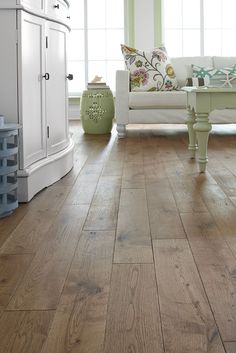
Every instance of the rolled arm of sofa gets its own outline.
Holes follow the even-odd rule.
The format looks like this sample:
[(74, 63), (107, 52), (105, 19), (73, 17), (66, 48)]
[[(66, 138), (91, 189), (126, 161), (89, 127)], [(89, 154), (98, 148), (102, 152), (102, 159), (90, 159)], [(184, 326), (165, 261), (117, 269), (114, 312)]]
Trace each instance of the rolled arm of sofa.
[(129, 71), (125, 70), (120, 70), (116, 71), (116, 95), (115, 104), (116, 118), (117, 124), (128, 124), (129, 120), (129, 88), (130, 84)]

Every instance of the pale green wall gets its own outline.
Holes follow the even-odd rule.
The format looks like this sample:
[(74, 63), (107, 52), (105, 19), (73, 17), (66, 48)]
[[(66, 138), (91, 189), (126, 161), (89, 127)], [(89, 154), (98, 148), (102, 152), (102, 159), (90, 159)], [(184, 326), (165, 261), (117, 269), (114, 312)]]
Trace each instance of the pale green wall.
[(154, 45), (155, 47), (159, 46), (163, 44), (162, 33), (162, 0), (154, 0)]
[[(126, 44), (130, 46), (137, 47), (141, 49), (145, 49), (145, 32), (147, 32), (146, 35), (148, 46), (151, 48), (159, 46), (163, 44), (162, 35), (162, 0), (141, 0), (145, 3), (142, 4), (139, 0), (126, 0), (126, 25), (127, 29), (126, 38)], [(142, 5), (145, 10), (145, 4), (147, 5), (147, 1), (149, 1), (153, 4), (149, 5), (149, 11), (144, 14), (143, 11), (140, 11), (140, 6)], [(153, 37), (153, 42), (150, 42), (151, 35), (150, 31), (153, 27), (154, 34), (152, 31)], [(148, 28), (142, 23), (147, 22), (147, 17), (150, 24)], [(140, 37), (136, 32), (142, 33), (142, 37), (140, 42)], [(143, 21), (143, 16), (145, 16), (146, 21)], [(139, 11), (136, 11), (136, 5), (139, 9)], [(151, 7), (153, 11), (150, 11)]]
[(135, 46), (135, 20), (134, 16), (135, 12), (135, 0), (126, 0), (126, 40), (126, 44), (132, 47), (133, 46)]

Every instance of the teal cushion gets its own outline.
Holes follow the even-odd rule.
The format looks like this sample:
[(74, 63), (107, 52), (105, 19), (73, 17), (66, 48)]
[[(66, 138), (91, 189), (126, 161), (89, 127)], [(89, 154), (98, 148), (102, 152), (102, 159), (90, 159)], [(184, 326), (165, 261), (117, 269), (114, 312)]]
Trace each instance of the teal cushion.
[(193, 77), (201, 77), (206, 78), (204, 77), (209, 77), (210, 82), (209, 86), (226, 87), (236, 87), (236, 63), (234, 66), (230, 67), (225, 67), (218, 69), (206, 67), (201, 67), (196, 65), (192, 65)]

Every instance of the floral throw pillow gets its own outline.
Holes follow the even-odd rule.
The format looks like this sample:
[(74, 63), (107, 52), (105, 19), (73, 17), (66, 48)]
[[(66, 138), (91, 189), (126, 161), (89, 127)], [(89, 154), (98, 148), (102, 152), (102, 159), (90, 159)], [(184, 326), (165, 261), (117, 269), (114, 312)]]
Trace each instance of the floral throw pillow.
[(204, 77), (204, 78), (208, 77), (209, 79), (209, 84), (210, 86), (223, 87), (236, 87), (236, 64), (232, 67), (225, 67), (218, 69), (201, 67), (196, 65), (192, 65), (193, 72), (193, 76), (196, 77)]
[(172, 66), (170, 60), (164, 47), (154, 49), (150, 52), (141, 51), (121, 44), (121, 49), (125, 60), (126, 68), (130, 71), (131, 85), (131, 91), (170, 91), (178, 89), (178, 85), (173, 67)]

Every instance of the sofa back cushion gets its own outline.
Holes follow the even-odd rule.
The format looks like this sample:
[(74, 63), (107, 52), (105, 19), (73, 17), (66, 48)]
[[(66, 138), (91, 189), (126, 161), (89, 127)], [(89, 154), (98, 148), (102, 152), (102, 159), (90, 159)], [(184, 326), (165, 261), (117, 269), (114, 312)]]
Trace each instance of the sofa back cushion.
[(207, 56), (203, 57), (197, 56), (199, 57), (184, 57), (172, 58), (171, 60), (176, 76), (179, 86), (182, 87), (186, 85), (186, 79), (190, 77), (192, 77), (192, 64), (200, 66), (211, 67), (213, 67), (213, 62), (212, 57)]
[(213, 59), (213, 66), (218, 69), (225, 67), (232, 67), (232, 66), (236, 65), (236, 57), (232, 57), (214, 56)]
[(124, 58), (127, 69), (130, 71), (131, 87), (131, 91), (137, 92), (158, 91), (170, 91), (178, 89), (178, 85), (172, 65), (164, 47), (156, 48), (149, 52), (147, 52), (121, 45), (121, 48)]

